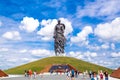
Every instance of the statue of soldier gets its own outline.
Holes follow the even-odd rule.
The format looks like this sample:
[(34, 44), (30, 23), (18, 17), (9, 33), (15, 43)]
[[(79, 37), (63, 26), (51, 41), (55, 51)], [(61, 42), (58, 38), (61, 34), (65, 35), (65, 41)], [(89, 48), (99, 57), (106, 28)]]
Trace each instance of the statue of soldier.
[(56, 25), (54, 30), (54, 34), (53, 39), (54, 37), (54, 43), (55, 55), (57, 56), (64, 55), (64, 48), (66, 40), (64, 35), (65, 25), (61, 23), (61, 21), (59, 19), (57, 24), (58, 25)]

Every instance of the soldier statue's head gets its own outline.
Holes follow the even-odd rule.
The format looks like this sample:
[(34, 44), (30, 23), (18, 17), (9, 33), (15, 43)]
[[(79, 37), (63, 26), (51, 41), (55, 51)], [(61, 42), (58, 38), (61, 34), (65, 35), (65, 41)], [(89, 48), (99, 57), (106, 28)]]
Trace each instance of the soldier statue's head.
[(61, 20), (58, 20), (58, 24), (62, 23), (61, 22)]

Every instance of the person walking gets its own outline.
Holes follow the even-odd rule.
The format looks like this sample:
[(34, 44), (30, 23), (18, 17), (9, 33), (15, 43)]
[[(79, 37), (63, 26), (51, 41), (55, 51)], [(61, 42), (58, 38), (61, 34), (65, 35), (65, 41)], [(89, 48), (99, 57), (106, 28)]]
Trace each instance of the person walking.
[(71, 71), (69, 69), (67, 72), (67, 80), (70, 80), (71, 75)]
[(100, 74), (100, 80), (103, 80), (103, 73), (101, 69), (99, 76)]
[(92, 71), (90, 69), (89, 73), (89, 77), (92, 78)]
[(72, 68), (71, 73), (71, 80), (74, 80), (75, 72)]
[(32, 76), (32, 70), (30, 68), (29, 73), (29, 77), (31, 80)]
[(24, 74), (26, 78), (27, 76), (27, 71), (25, 69), (25, 73)]
[(105, 80), (108, 80), (108, 72), (106, 71), (104, 72)]
[(35, 70), (33, 73), (33, 78), (36, 79), (37, 74)]
[(92, 75), (91, 80), (97, 80), (97, 76), (96, 72), (94, 72), (92, 73), (93, 77)]

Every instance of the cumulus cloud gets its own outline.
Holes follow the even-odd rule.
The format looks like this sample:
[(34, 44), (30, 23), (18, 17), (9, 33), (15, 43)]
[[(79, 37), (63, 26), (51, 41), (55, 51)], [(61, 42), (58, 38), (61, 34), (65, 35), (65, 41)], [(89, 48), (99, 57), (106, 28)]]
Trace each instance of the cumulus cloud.
[(87, 26), (85, 27), (84, 27), (82, 31), (77, 34), (77, 36), (75, 36), (71, 37), (71, 41), (72, 43), (76, 43), (86, 41), (90, 33), (94, 32), (93, 31), (91, 26)]
[(77, 52), (71, 51), (70, 53), (69, 51), (69, 56), (74, 57), (79, 59), (83, 59), (84, 57), (85, 56), (80, 53), (82, 52)]
[(23, 58), (20, 60), (26, 61), (30, 61), (30, 59), (28, 58)]
[(111, 49), (114, 50), (115, 48), (115, 44), (113, 43), (111, 43)]
[(77, 17), (89, 16), (92, 17), (97, 17), (101, 18), (101, 16), (104, 16), (111, 19), (111, 18), (114, 19), (112, 18), (117, 17), (115, 16), (119, 14), (116, 14), (120, 12), (119, 9), (120, 11), (119, 3), (120, 5), (120, 1), (118, 0), (108, 0), (110, 1), (102, 0), (97, 0), (93, 2), (88, 2), (87, 5), (83, 6), (85, 7), (78, 6), (77, 11), (77, 15), (76, 13)]
[(2, 22), (0, 20), (0, 28), (2, 26)]
[(24, 17), (22, 21), (21, 22), (20, 26), (18, 27), (22, 30), (24, 30), (28, 32), (32, 32), (36, 30), (36, 29), (39, 25), (39, 21), (38, 20), (31, 17)]
[(9, 31), (5, 33), (1, 36), (4, 38), (12, 40), (21, 40), (21, 37), (19, 32), (17, 31)]
[(49, 40), (53, 37), (54, 27), (57, 23), (57, 20), (55, 19), (51, 20), (53, 19), (50, 19), (46, 20), (42, 20), (41, 24), (40, 22), (41, 26), (44, 26), (40, 29), (41, 30), (36, 33), (39, 34), (41, 37), (42, 35), (42, 40)]
[(108, 49), (110, 47), (108, 43), (104, 43), (106, 44), (102, 44), (101, 47), (103, 49)]
[[(43, 3), (44, 5), (49, 7), (56, 8), (60, 8), (61, 6), (65, 1), (66, 0), (61, 0), (59, 1), (55, 0), (51, 0), (51, 1)], [(48, 6), (48, 4), (49, 4), (49, 5)], [(53, 6), (53, 4), (54, 4), (54, 5)]]
[(84, 53), (84, 56), (89, 57), (97, 57), (97, 53), (93, 52), (90, 52), (88, 51)]
[(112, 46), (107, 43), (105, 43), (101, 45), (95, 45), (97, 44), (91, 45), (87, 45), (86, 47), (90, 50), (99, 51), (100, 50), (112, 48), (110, 47)]
[(9, 62), (17, 62), (19, 60), (16, 58), (11, 58), (6, 60)]
[(38, 60), (34, 58), (23, 57), (23, 58), (18, 59), (22, 61), (22, 64), (34, 61)]
[(93, 50), (97, 51), (101, 49), (101, 47), (97, 45), (88, 45), (86, 46), (89, 50)]
[(0, 48), (0, 51), (8, 51), (10, 49), (6, 48)]
[(98, 64), (102, 66), (107, 66), (107, 67), (113, 64), (114, 64), (114, 63), (110, 61), (100, 60), (99, 59)]
[(70, 51), (68, 55), (79, 59), (84, 59), (88, 60), (86, 59), (91, 60), (89, 59), (94, 58), (98, 56), (97, 53), (88, 51), (86, 52), (81, 52), (77, 51), (79, 52), (75, 51), (77, 52), (71, 51)]
[(111, 56), (114, 57), (120, 57), (120, 52), (116, 53), (118, 52), (111, 53)]
[[(41, 24), (42, 28), (41, 27), (40, 31), (37, 32), (38, 35), (42, 36), (42, 40), (46, 40), (47, 41), (52, 39), (53, 37), (54, 28), (57, 23), (57, 19), (50, 19), (46, 20), (42, 20), (40, 24)], [(65, 30), (65, 36), (66, 36), (73, 31), (72, 25), (70, 21), (64, 18), (60, 18), (61, 22), (65, 24), (66, 29)]]
[(120, 41), (120, 37), (119, 33), (120, 29), (120, 17), (117, 18), (110, 23), (106, 23), (97, 25), (97, 27), (96, 27), (94, 32), (95, 34), (96, 35), (102, 39), (104, 40), (113, 41)]
[[(101, 53), (101, 54), (94, 52), (89, 51), (83, 52), (76, 51), (75, 53), (75, 51), (71, 51), (70, 53), (69, 51), (69, 56), (77, 58), (82, 60), (89, 61), (89, 62), (97, 64), (102, 66), (109, 67), (109, 68), (114, 69), (118, 67), (119, 65), (119, 61), (120, 53), (119, 52), (117, 53), (113, 53), (110, 55), (110, 53)], [(113, 58), (110, 58), (110, 56), (114, 56)], [(114, 64), (114, 66), (110, 66), (113, 64)], [(116, 61), (117, 59), (117, 63)], [(105, 56), (107, 57), (104, 57)]]
[(23, 49), (18, 52), (23, 53), (24, 53), (28, 51), (27, 49)]
[(53, 53), (55, 52), (44, 49), (34, 49), (36, 50), (32, 50), (30, 51), (33, 56), (39, 57), (43, 57), (55, 55)]

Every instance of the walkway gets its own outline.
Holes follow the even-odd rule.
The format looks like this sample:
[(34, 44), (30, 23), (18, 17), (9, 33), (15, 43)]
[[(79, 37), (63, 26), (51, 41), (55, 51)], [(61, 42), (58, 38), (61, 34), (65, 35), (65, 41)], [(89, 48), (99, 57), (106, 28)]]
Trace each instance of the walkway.
[[(37, 76), (36, 79), (31, 78), (31, 79), (27, 77), (20, 77), (6, 78), (0, 79), (1, 80), (67, 80), (67, 79), (66, 75), (44, 75), (43, 77), (41, 76)], [(83, 77), (82, 75), (80, 75), (76, 78), (74, 79), (77, 80), (91, 80), (87, 77)]]

